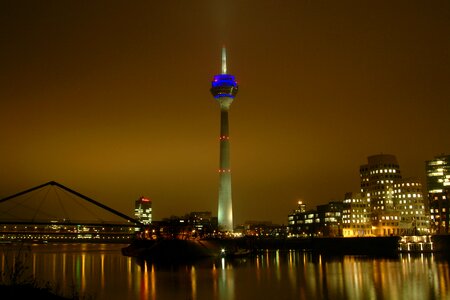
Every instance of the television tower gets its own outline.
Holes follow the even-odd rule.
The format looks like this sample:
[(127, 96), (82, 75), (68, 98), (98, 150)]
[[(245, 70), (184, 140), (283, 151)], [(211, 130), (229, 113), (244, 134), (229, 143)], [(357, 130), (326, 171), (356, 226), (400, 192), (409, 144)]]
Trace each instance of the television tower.
[(215, 75), (212, 82), (211, 93), (218, 102), (220, 106), (221, 113), (220, 144), (219, 190), (218, 209), (218, 225), (221, 230), (232, 232), (233, 228), (232, 192), (231, 185), (230, 151), (228, 113), (231, 105), (238, 90), (238, 86), (234, 76), (227, 73), (226, 56), (226, 48), (222, 47), (222, 65), (221, 74)]

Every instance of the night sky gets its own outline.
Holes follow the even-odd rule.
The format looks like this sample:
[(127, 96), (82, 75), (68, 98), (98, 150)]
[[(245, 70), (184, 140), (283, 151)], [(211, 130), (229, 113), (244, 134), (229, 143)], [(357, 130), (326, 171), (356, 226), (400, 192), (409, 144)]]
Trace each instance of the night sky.
[(212, 76), (220, 72), (221, 45), (228, 48), (228, 71), (238, 79), (240, 89), (230, 111), (231, 159), (233, 174), (233, 205), (236, 224), (249, 220), (268, 220), (287, 224), (287, 216), (301, 198), (310, 208), (334, 200), (342, 200), (345, 192), (359, 190), (359, 167), (369, 155), (383, 153), (396, 155), (404, 176), (424, 177), (424, 161), (438, 154), (450, 152), (450, 1), (322, 1), (276, 0), (191, 1), (0, 1), (0, 198), (49, 181), (54, 180), (131, 216), (135, 200), (142, 195), (153, 198), (154, 219), (208, 209), (217, 215), (220, 108), (209, 92)]

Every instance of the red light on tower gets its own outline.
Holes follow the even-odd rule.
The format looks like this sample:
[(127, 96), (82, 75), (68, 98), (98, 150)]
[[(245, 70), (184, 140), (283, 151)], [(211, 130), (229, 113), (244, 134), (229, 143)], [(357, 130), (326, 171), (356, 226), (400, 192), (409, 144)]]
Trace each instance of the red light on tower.
[(151, 202), (151, 199), (143, 197), (142, 197), (139, 199), (143, 202)]

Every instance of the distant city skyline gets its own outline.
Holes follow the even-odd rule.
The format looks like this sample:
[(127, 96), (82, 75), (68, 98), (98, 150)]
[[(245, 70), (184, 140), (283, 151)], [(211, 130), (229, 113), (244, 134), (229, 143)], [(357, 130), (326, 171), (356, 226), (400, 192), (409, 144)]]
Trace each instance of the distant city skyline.
[(442, 153), (449, 154), (450, 75), (450, 2), (444, 1), (319, 2), (288, 0), (281, 3), (273, 1), (231, 1), (201, 0), (194, 3), (174, 2), (100, 3), (20, 1), (0, 4), (0, 110), (2, 114), (0, 121), (0, 198), (52, 180), (59, 182), (128, 215), (133, 215), (135, 201), (141, 194), (152, 199), (152, 219), (194, 211), (217, 211), (218, 110), (209, 92), (211, 75), (219, 73), (218, 50), (225, 44), (232, 55), (232, 73), (239, 79), (240, 95), (230, 112), (230, 130), (232, 134), (233, 199), (234, 223), (239, 224), (249, 220), (266, 220), (286, 224), (286, 217), (300, 199), (310, 207), (343, 198), (345, 192), (359, 190), (359, 167), (369, 155), (385, 153), (396, 155), (404, 176), (419, 177), (425, 187), (425, 162)]

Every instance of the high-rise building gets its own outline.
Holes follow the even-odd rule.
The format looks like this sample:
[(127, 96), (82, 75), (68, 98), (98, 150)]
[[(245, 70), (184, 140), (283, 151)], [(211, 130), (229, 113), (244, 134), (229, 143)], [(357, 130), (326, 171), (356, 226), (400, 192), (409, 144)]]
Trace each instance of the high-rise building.
[(360, 166), (361, 190), (362, 196), (367, 198), (367, 200), (370, 204), (372, 219), (372, 224), (376, 229), (375, 235), (387, 235), (398, 234), (399, 216), (395, 213), (394, 193), (394, 182), (401, 178), (400, 168), (396, 158), (394, 155), (381, 154), (368, 157), (368, 164)]
[(429, 233), (429, 217), (426, 211), (422, 191), (422, 186), (419, 180), (411, 178), (402, 179), (400, 168), (395, 156), (382, 154), (368, 157), (368, 164), (364, 165), (360, 167), (362, 197), (365, 197), (370, 205), (372, 228), (372, 233), (377, 236), (396, 235), (420, 235)]
[(433, 160), (426, 161), (427, 188), (431, 222), (431, 228), (433, 233), (449, 233), (449, 213), (450, 207), (449, 203), (450, 189), (450, 155), (443, 155), (436, 156)]
[(430, 233), (430, 227), (429, 216), (426, 212), (422, 189), (422, 185), (418, 179), (410, 178), (405, 179), (398, 179), (394, 184), (394, 199), (396, 210), (400, 212), (400, 221), (399, 225), (402, 235), (425, 235)]
[(221, 74), (215, 75), (212, 82), (211, 93), (220, 105), (221, 116), (220, 137), (220, 151), (219, 180), (218, 218), (219, 229), (231, 232), (233, 231), (233, 220), (232, 199), (231, 178), (230, 155), (229, 124), (228, 115), (230, 107), (238, 91), (238, 84), (233, 75), (227, 74), (226, 53), (226, 49), (222, 47), (222, 67)]
[(144, 197), (140, 197), (139, 199), (135, 201), (135, 216), (137, 220), (146, 225), (148, 225), (152, 223), (152, 201), (149, 199)]

